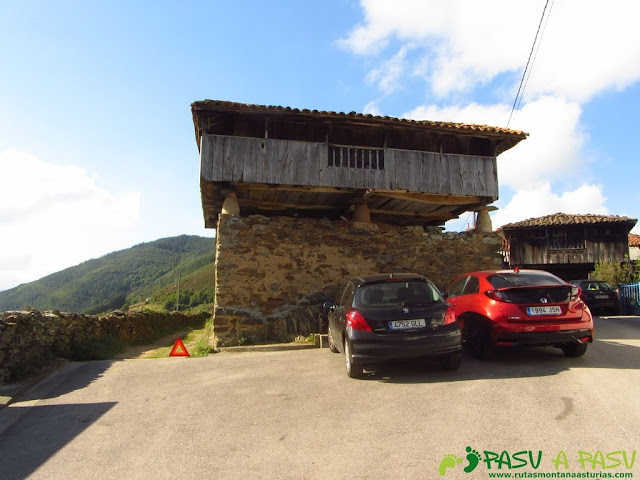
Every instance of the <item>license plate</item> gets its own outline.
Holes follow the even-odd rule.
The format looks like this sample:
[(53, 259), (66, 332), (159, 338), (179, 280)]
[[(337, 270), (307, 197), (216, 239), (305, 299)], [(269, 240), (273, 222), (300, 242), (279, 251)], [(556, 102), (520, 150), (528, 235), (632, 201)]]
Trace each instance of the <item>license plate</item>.
[(562, 312), (560, 306), (538, 306), (534, 307), (526, 307), (527, 314), (531, 316), (540, 315), (560, 315)]
[(609, 297), (606, 295), (595, 295), (595, 299), (606, 299)]
[(402, 330), (407, 329), (422, 328), (426, 327), (426, 319), (411, 319), (409, 320), (403, 320), (393, 321), (389, 322), (389, 328), (392, 330)]

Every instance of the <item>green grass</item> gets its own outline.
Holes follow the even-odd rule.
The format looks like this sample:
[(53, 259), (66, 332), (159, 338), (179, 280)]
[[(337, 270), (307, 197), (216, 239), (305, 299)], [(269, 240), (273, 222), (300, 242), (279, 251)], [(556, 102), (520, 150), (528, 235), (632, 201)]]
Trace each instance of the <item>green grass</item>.
[[(191, 330), (185, 335), (181, 337), (182, 341), (190, 356), (194, 357), (201, 356), (206, 356), (214, 350), (209, 346), (210, 330), (205, 326), (204, 328)], [(173, 347), (173, 343), (172, 345), (158, 348), (144, 358), (163, 358), (168, 357)]]

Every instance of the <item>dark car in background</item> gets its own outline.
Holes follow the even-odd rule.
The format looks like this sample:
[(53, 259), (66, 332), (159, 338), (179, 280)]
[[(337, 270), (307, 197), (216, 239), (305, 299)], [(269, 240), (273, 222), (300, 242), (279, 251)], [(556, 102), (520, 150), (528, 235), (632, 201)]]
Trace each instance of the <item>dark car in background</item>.
[(379, 274), (352, 278), (341, 290), (335, 301), (323, 304), (328, 317), (328, 339), (330, 350), (335, 353), (340, 352), (344, 355), (347, 374), (354, 379), (363, 375), (363, 366), (391, 360), (433, 357), (439, 359), (441, 367), (447, 370), (459, 369), (462, 359), (462, 347), (461, 332), (453, 310), (444, 300), (440, 292), (425, 276), (404, 273), (399, 274)]
[(618, 293), (608, 282), (597, 280), (572, 280), (570, 283), (575, 286), (580, 287), (581, 291), (581, 298), (588, 306), (593, 313), (603, 313), (611, 315), (619, 315), (620, 311), (620, 305)]
[(445, 292), (446, 299), (454, 308), (465, 339), (477, 359), (488, 359), (496, 347), (541, 346), (560, 347), (567, 357), (580, 357), (586, 352), (588, 343), (593, 342), (593, 322), (591, 312), (580, 297), (581, 289), (568, 283), (548, 272), (539, 270), (521, 270), (516, 268), (512, 270), (483, 271), (464, 274), (452, 282)]

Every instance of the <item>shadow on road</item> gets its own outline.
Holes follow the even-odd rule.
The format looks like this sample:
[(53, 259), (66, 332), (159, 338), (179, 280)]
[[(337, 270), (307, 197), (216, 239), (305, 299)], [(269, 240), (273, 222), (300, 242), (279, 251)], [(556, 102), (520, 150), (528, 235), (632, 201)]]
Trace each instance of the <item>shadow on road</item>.
[(105, 360), (102, 361), (73, 362), (53, 374), (33, 388), (23, 397), (19, 399), (19, 402), (24, 402), (43, 399), (52, 399), (83, 388), (99, 380), (103, 375), (115, 362), (111, 360)]
[(0, 478), (4, 480), (23, 479), (27, 477), (113, 407), (115, 402), (51, 405), (51, 400), (87, 386), (98, 380), (114, 362), (108, 361), (73, 363), (54, 374), (28, 392), (23, 398), (0, 411)]
[(19, 429), (10, 427), (0, 435), (0, 468), (2, 480), (17, 480), (26, 478), (92, 424), (113, 407), (116, 403), (50, 405), (29, 407), (11, 406), (22, 416)]

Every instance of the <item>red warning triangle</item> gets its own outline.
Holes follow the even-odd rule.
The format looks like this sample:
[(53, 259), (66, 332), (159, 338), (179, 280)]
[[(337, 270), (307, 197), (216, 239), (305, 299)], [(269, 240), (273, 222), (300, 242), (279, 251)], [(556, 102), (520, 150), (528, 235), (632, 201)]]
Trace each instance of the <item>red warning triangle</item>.
[(175, 356), (182, 357), (184, 356), (189, 357), (190, 355), (187, 350), (182, 341), (180, 338), (177, 338), (169, 355), (170, 356)]

